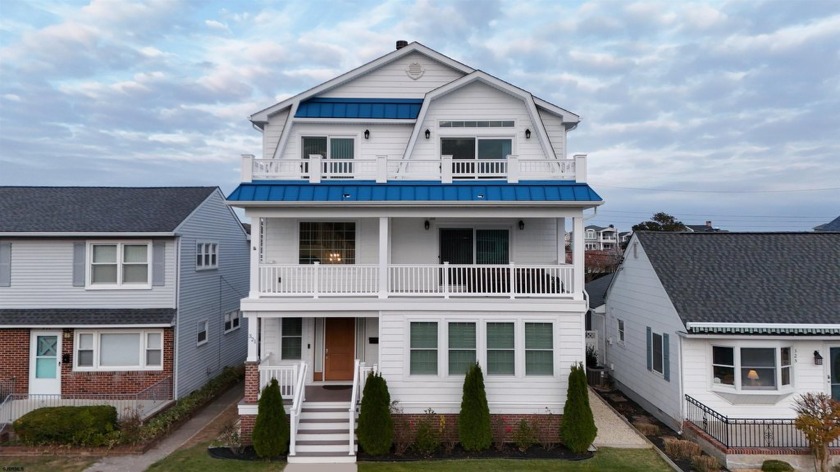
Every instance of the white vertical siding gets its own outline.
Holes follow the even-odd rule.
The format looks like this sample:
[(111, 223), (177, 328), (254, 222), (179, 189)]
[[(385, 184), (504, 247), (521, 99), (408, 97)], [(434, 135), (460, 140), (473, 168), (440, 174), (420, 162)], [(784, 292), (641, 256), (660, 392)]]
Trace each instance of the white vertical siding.
[[(21, 239), (12, 241), (11, 286), (0, 288), (0, 308), (175, 308), (176, 279), (175, 274), (175, 244), (173, 239), (166, 240), (165, 253), (166, 262), (165, 275), (165, 286), (154, 286), (149, 289), (98, 289), (94, 290), (73, 286), (73, 243), (91, 241), (83, 239), (35, 239), (29, 240)], [(121, 241), (118, 237), (107, 241)], [(149, 271), (153, 270), (151, 261)]]
[[(240, 365), (245, 359), (247, 352), (247, 326), (243, 319), (239, 329), (224, 334), (224, 314), (239, 308), (240, 299), (248, 296), (249, 280), (249, 250), (245, 235), (238, 219), (225, 204), (220, 193), (214, 191), (179, 228), (181, 249), (181, 277), (178, 313), (178, 325), (176, 329), (178, 351), (176, 355), (178, 384), (176, 395), (180, 397), (200, 387), (210, 378), (218, 374), (224, 366)], [(219, 243), (218, 269), (196, 271), (196, 245), (198, 241)], [(196, 346), (197, 327), (199, 320), (209, 320), (208, 342), (200, 346)]]
[(564, 158), (566, 155), (566, 129), (562, 122), (562, 118), (556, 116), (543, 110), (538, 110), (539, 114), (547, 133), (553, 149), (557, 158)]
[(270, 118), (269, 123), (263, 128), (263, 158), (268, 159), (273, 157), (276, 148), (278, 144), (287, 120), (289, 114), (289, 110), (285, 110), (274, 115)]
[[(427, 56), (415, 52), (377, 69), (348, 83), (328, 91), (320, 96), (329, 97), (358, 98), (423, 98), (426, 93), (445, 84), (462, 77), (463, 73), (431, 59)], [(416, 80), (409, 77), (406, 72), (411, 63), (420, 63), (424, 71), (423, 76)]]
[[(681, 401), (679, 387), (679, 338), (676, 332), (684, 329), (670, 300), (655, 273), (641, 245), (637, 246), (635, 258), (631, 240), (631, 245), (626, 252), (622, 269), (615, 277), (607, 302), (607, 336), (615, 341), (607, 347), (607, 363), (615, 367), (610, 374), (628, 389), (649, 402), (662, 412), (651, 412), (659, 416), (664, 415), (672, 419), (670, 423), (681, 422)], [(655, 333), (669, 333), (670, 381), (666, 381), (662, 374), (647, 370), (647, 326)], [(617, 319), (624, 319), (625, 343), (618, 343)]]

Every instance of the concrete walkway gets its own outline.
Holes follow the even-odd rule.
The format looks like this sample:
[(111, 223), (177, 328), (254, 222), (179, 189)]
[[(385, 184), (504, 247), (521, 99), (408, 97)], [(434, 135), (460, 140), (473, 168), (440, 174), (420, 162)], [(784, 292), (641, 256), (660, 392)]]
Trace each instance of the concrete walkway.
[(652, 444), (634, 428), (629, 425), (625, 418), (616, 412), (589, 388), (589, 399), (596, 426), (598, 430), (593, 445), (597, 447), (626, 448), (651, 448)]
[(85, 472), (108, 472), (117, 471), (140, 472), (145, 471), (148, 467), (172, 453), (188, 441), (229, 407), (238, 403), (244, 395), (244, 382), (239, 383), (205, 407), (195, 416), (165, 438), (160, 441), (157, 445), (142, 455), (114, 456), (106, 457), (89, 467)]

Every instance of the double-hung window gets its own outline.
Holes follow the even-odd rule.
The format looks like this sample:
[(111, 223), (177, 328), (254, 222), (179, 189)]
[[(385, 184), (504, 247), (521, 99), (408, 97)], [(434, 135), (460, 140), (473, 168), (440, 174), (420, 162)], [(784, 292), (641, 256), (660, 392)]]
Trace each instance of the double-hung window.
[(778, 390), (792, 385), (792, 373), (791, 350), (790, 346), (770, 347), (748, 347), (712, 346), (712, 364), (713, 384), (721, 386), (726, 386), (740, 390)]
[(487, 375), (515, 375), (515, 338), (514, 323), (508, 322), (489, 322), (486, 324), (487, 352)]
[(128, 288), (145, 288), (151, 285), (150, 275), (151, 243), (135, 243), (89, 243), (89, 255), (88, 286), (95, 288), (107, 288), (111, 287)]
[(665, 371), (663, 369), (664, 363), (663, 336), (659, 333), (652, 333), (652, 367), (653, 371), (661, 374)]
[(302, 318), (283, 318), (281, 325), (281, 359), (286, 360), (299, 360), (302, 356)]
[(620, 319), (617, 320), (618, 340), (620, 344), (624, 344), (625, 340), (625, 327), (624, 320)]
[(224, 319), (224, 332), (227, 333), (235, 330), (239, 328), (240, 326), (241, 315), (239, 310), (233, 310), (233, 311), (226, 313)]
[(140, 331), (77, 331), (75, 342), (74, 369), (81, 370), (121, 371), (130, 370), (161, 370), (163, 365), (163, 332), (159, 330), (144, 330)]
[(196, 245), (196, 270), (214, 269), (218, 268), (218, 243), (212, 242), (198, 242)]
[(553, 323), (525, 323), (525, 345), (526, 375), (554, 375), (553, 358)]
[(410, 322), (410, 375), (438, 375), (438, 335), (436, 322)]
[[(351, 137), (313, 136), (306, 136), (302, 138), (302, 160), (310, 159), (310, 155), (320, 155), (325, 161), (323, 166), (320, 172), (328, 178), (351, 178), (353, 175), (353, 162), (354, 157), (355, 139)], [(309, 163), (304, 163), (304, 174), (308, 175), (311, 172), (319, 172), (319, 170), (311, 168)]]
[(449, 375), (463, 375), (476, 361), (476, 324), (468, 322), (452, 322), (448, 324), (449, 332)]
[(202, 320), (197, 322), (197, 345), (202, 345), (207, 343), (208, 339), (209, 321), (207, 320)]

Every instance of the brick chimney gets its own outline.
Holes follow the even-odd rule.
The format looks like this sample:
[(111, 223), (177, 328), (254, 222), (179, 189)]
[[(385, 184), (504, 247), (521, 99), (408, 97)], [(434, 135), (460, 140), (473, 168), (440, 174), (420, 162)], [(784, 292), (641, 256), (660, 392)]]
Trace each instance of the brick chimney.
[(397, 40), (396, 43), (396, 50), (402, 49), (408, 45), (408, 41), (404, 40)]
[(712, 222), (711, 220), (707, 220), (705, 224), (707, 228), (711, 229), (712, 227)]

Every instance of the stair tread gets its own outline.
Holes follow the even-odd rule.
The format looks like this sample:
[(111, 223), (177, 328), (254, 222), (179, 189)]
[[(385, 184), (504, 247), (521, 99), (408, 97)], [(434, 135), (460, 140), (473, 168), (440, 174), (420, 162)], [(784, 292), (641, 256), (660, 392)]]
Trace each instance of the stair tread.
[(346, 451), (341, 452), (339, 451), (325, 451), (321, 452), (297, 451), (296, 452), (295, 456), (318, 457), (330, 457), (347, 456), (351, 455)]
[(346, 418), (301, 418), (299, 423), (336, 423), (349, 424), (349, 420)]
[(308, 446), (306, 445), (315, 446), (329, 446), (333, 445), (338, 446), (342, 446), (346, 447), (348, 444), (348, 440), (296, 440), (296, 446)]
[(343, 429), (298, 429), (297, 432), (298, 435), (305, 434), (349, 434), (349, 428), (345, 428)]

